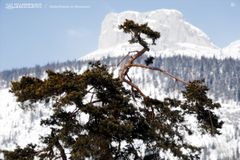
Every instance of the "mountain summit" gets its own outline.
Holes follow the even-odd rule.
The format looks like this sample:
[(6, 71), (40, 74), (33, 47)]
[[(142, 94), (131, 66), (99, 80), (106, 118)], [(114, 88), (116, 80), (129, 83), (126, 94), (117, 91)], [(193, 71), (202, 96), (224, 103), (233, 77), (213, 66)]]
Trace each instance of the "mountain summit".
[(102, 24), (102, 28), (99, 40), (99, 48), (102, 49), (113, 47), (119, 44), (125, 43), (129, 39), (127, 34), (124, 33), (118, 29), (119, 24), (121, 24), (126, 20), (124, 19), (129, 19), (133, 20), (138, 23), (142, 24), (143, 23), (147, 23), (153, 29), (161, 33), (161, 37), (156, 44), (160, 44), (156, 48), (163, 49), (166, 47), (170, 47), (179, 43), (191, 43), (196, 45), (207, 46), (205, 47), (215, 48), (213, 43), (210, 40), (206, 34), (199, 29), (184, 20), (182, 13), (176, 10), (161, 9), (153, 11), (141, 13), (140, 12), (128, 11), (120, 13), (111, 13), (106, 16)]
[[(129, 51), (138, 49), (139, 46), (134, 45), (130, 45), (126, 42), (129, 40), (129, 35), (126, 34), (119, 30), (118, 26), (123, 23), (127, 19), (133, 20), (140, 24), (147, 23), (153, 29), (161, 33), (160, 39), (156, 41), (157, 46), (152, 46), (149, 53), (153, 56), (163, 56), (184, 55), (188, 56), (199, 57), (203, 56), (208, 57), (224, 58), (229, 57), (233, 54), (228, 53), (229, 50), (221, 49), (215, 45), (205, 33), (198, 28), (188, 22), (184, 19), (183, 15), (180, 11), (169, 9), (160, 9), (155, 11), (145, 12), (127, 11), (119, 13), (109, 13), (105, 18), (102, 23), (101, 31), (99, 39), (99, 45), (97, 50), (81, 58), (82, 59), (98, 59), (109, 56), (113, 57), (125, 55)], [(240, 58), (239, 52), (237, 55), (233, 56), (235, 58)]]

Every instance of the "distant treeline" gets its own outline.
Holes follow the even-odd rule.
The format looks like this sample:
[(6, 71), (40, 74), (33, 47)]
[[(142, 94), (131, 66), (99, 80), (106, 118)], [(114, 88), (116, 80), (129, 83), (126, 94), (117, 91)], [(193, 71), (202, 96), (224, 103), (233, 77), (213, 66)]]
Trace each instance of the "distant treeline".
[[(210, 93), (217, 99), (228, 100), (233, 100), (240, 103), (240, 60), (232, 59), (233, 58), (224, 59), (208, 58), (202, 57), (201, 59), (183, 56), (175, 56), (171, 57), (157, 57), (152, 65), (156, 67), (160, 67), (166, 70), (171, 73), (180, 77), (185, 80), (204, 79), (210, 89)], [(61, 72), (65, 70), (70, 70), (80, 72), (82, 68), (88, 66), (90, 61), (80, 61), (75, 60), (58, 63), (52, 63), (42, 66), (37, 65), (37, 66), (29, 68), (24, 68), (8, 70), (0, 72), (0, 88), (4, 88), (9, 87), (11, 81), (16, 80), (23, 76), (33, 76), (41, 78), (44, 76), (46, 70), (52, 70)], [(136, 81), (141, 81), (142, 84), (151, 83), (153, 84), (153, 88), (158, 89), (163, 89), (166, 93), (171, 92), (170, 89), (174, 86), (176, 89), (176, 83), (171, 79), (169, 79), (157, 72), (147, 72), (143, 70), (138, 70), (133, 74), (141, 74), (141, 76), (132, 76), (137, 78), (132, 78)], [(122, 57), (114, 57), (116, 58), (106, 57), (101, 62), (111, 67), (116, 68), (117, 64), (121, 61)], [(138, 62), (143, 63), (146, 58), (146, 56), (138, 60)], [(159, 86), (163, 86), (163, 88), (159, 88)]]

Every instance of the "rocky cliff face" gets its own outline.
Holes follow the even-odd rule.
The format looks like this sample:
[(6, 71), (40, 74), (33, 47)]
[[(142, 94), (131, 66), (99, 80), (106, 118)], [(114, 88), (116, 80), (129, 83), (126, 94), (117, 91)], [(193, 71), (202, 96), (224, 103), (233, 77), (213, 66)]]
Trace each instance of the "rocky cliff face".
[(151, 47), (151, 51), (147, 53), (157, 57), (160, 56), (169, 56), (182, 55), (194, 57), (215, 57), (221, 59), (230, 57), (240, 59), (240, 50), (235, 46), (239, 46), (239, 41), (234, 43), (223, 49), (216, 46), (205, 33), (198, 28), (186, 21), (183, 16), (182, 13), (176, 10), (162, 9), (143, 13), (133, 11), (129, 11), (118, 13), (109, 13), (105, 18), (102, 23), (101, 32), (99, 39), (99, 46), (97, 50), (81, 58), (82, 59), (100, 59), (104, 57), (114, 57), (121, 56), (125, 54), (129, 51), (139, 49), (137, 45), (129, 45), (128, 42), (130, 35), (128, 35), (119, 30), (118, 26), (123, 23), (127, 19), (131, 19), (140, 24), (147, 23), (152, 29), (157, 31), (161, 33), (161, 37), (156, 42), (157, 45)]
[(126, 43), (129, 38), (127, 35), (118, 29), (118, 26), (123, 23), (125, 19), (129, 19), (133, 20), (138, 23), (142, 24), (143, 23), (148, 23), (150, 27), (154, 30), (161, 32), (161, 38), (157, 42), (157, 49), (171, 48), (179, 43), (188, 43), (202, 46), (211, 48), (215, 48), (215, 46), (210, 40), (206, 34), (196, 27), (185, 21), (181, 12), (174, 10), (161, 9), (159, 10), (148, 12), (143, 13), (130, 11), (119, 13), (111, 13), (107, 15), (102, 23), (102, 27), (100, 36), (99, 41), (99, 49), (104, 49), (108, 48), (113, 47), (120, 44)]

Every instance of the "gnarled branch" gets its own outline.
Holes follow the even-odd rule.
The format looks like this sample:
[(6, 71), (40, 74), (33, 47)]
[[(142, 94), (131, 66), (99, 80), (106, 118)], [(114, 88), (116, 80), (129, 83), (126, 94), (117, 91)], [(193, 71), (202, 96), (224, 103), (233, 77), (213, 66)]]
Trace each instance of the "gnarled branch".
[(149, 47), (147, 42), (141, 37), (141, 34), (145, 34), (148, 38), (152, 39), (153, 45), (155, 45), (155, 40), (159, 38), (160, 38), (160, 33), (152, 30), (153, 29), (149, 28), (147, 23), (142, 25), (140, 25), (131, 20), (126, 20), (123, 25), (118, 26), (121, 30), (122, 28), (125, 33), (129, 33), (132, 35), (132, 39), (130, 39), (129, 43), (136, 43), (140, 44), (143, 48), (139, 51), (130, 51), (118, 64), (118, 65), (129, 56), (130, 53), (136, 52), (136, 54), (135, 54), (129, 58), (127, 62), (124, 64), (120, 70), (119, 78), (121, 82), (125, 82), (126, 83), (136, 90), (143, 98), (147, 98), (147, 96), (139, 89), (137, 85), (132, 82), (130, 77), (128, 77), (128, 73), (131, 67), (138, 67), (152, 70), (159, 71), (175, 80), (175, 81), (184, 83), (186, 86), (189, 83), (176, 76), (162, 69), (154, 67), (147, 66), (142, 64), (134, 64), (134, 61), (138, 58), (142, 56), (146, 51), (149, 51)]

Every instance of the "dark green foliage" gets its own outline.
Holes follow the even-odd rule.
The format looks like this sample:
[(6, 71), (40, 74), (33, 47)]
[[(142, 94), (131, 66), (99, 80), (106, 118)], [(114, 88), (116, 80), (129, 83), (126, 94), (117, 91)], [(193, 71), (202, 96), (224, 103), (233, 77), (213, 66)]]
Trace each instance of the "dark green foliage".
[[(42, 152), (34, 155), (44, 159), (59, 156), (64, 157), (66, 147), (71, 150), (70, 159), (76, 160), (91, 157), (94, 159), (120, 159), (122, 158), (129, 159), (129, 156), (144, 158), (138, 154), (138, 150), (133, 144), (133, 140), (142, 140), (150, 150), (161, 150), (165, 151), (169, 150), (176, 156), (182, 159), (187, 159), (198, 158), (199, 149), (185, 142), (184, 143), (182, 131), (192, 131), (184, 125), (184, 114), (196, 114), (201, 127), (208, 132), (219, 133), (217, 129), (222, 127), (216, 116), (211, 110), (220, 106), (213, 103), (206, 95), (207, 88), (201, 82), (197, 81), (191, 82), (183, 93), (186, 99), (183, 101), (167, 98), (163, 101), (149, 98), (142, 100), (144, 107), (139, 108), (130, 102), (131, 95), (131, 91), (124, 88), (118, 79), (113, 78), (104, 65), (96, 64), (82, 74), (78, 75), (72, 72), (56, 73), (48, 70), (48, 79), (44, 80), (23, 77), (19, 82), (13, 82), (11, 91), (18, 97), (18, 101), (23, 102), (30, 100), (32, 102), (41, 101), (47, 98), (52, 98), (54, 102), (53, 106), (54, 114), (47, 119), (42, 120), (42, 125), (51, 126), (53, 132), (46, 137), (42, 137), (42, 141), (47, 147), (42, 149)], [(89, 121), (85, 124), (80, 123), (79, 119), (81, 111), (89, 115)], [(66, 105), (76, 105), (73, 111), (66, 111)], [(119, 148), (122, 141), (128, 142), (124, 149)], [(181, 147), (192, 151), (188, 154), (183, 153)], [(14, 152), (7, 152), (9, 153), (19, 155), (16, 149)], [(213, 126), (211, 126), (209, 114), (213, 122)], [(179, 106), (182, 110), (178, 110)], [(31, 154), (38, 152), (30, 152)]]
[(150, 27), (149, 28), (147, 23), (143, 24), (139, 24), (134, 22), (134, 21), (126, 19), (126, 20), (123, 24), (119, 26), (119, 29), (124, 29), (122, 30), (126, 33), (130, 33), (132, 37), (131, 38), (129, 41), (129, 43), (138, 43), (144, 47), (149, 49), (148, 44), (141, 36), (143, 34), (145, 35), (152, 40), (152, 44), (154, 45), (156, 44), (155, 41), (160, 37), (160, 33), (156, 31), (153, 31)]
[[(118, 79), (113, 79), (111, 74), (109, 74), (105, 66), (98, 64), (92, 66), (92, 69), (88, 70), (81, 75), (77, 75), (71, 72), (57, 73), (48, 70), (48, 79), (43, 81), (35, 78), (23, 77), (20, 82), (13, 82), (11, 91), (18, 97), (18, 102), (22, 102), (29, 100), (32, 102), (41, 101), (47, 98), (51, 98), (56, 101), (53, 105), (54, 113), (50, 118), (43, 120), (40, 124), (53, 127), (51, 135), (42, 138), (43, 143), (49, 145), (39, 157), (51, 157), (56, 153), (53, 153), (54, 147), (57, 148), (57, 143), (61, 142), (64, 144), (62, 147), (72, 148), (71, 159), (82, 159), (85, 157), (101, 157), (104, 159), (109, 159), (126, 154), (125, 156), (129, 156), (132, 152), (131, 149), (127, 155), (127, 153), (123, 153), (116, 147), (109, 147), (113, 141), (119, 143), (124, 140), (131, 142), (133, 138), (137, 138), (141, 136), (137, 134), (133, 135), (135, 127), (141, 125), (139, 120), (144, 118), (138, 113), (136, 108), (130, 103), (130, 92), (125, 89), (124, 88)], [(89, 121), (83, 126), (78, 120), (81, 112), (89, 114)], [(67, 112), (65, 109), (66, 105), (75, 105), (75, 110), (71, 112)], [(90, 98), (89, 102), (83, 104), (83, 100), (86, 99), (87, 94), (91, 94), (89, 96), (94, 97), (94, 99)], [(106, 153), (102, 151), (106, 149)], [(27, 82), (31, 85), (26, 85)]]
[[(23, 109), (28, 109), (28, 105), (24, 105), (26, 101), (31, 104), (38, 102), (47, 103), (51, 100), (53, 113), (50, 117), (41, 121), (41, 125), (51, 128), (51, 133), (40, 139), (44, 145), (35, 150), (35, 145), (29, 152), (29, 146), (23, 149), (19, 148), (13, 151), (5, 151), (5, 157), (9, 155), (8, 160), (21, 160), (23, 153), (30, 153), (25, 156), (30, 159), (34, 156), (40, 158), (40, 160), (60, 158), (63, 160), (69, 159), (74, 160), (81, 160), (87, 158), (98, 160), (144, 159), (139, 148), (133, 143), (140, 140), (147, 148), (146, 153), (147, 157), (162, 158), (158, 153), (161, 149), (162, 152), (170, 151), (174, 156), (184, 160), (199, 159), (200, 149), (186, 142), (184, 138), (185, 134), (192, 134), (193, 132), (185, 122), (185, 115), (191, 115), (196, 116), (200, 128), (202, 128), (204, 133), (218, 134), (222, 124), (212, 110), (221, 106), (207, 97), (207, 87), (199, 81), (189, 82), (183, 94), (185, 99), (181, 100), (166, 98), (162, 101), (148, 97), (141, 96), (138, 90), (129, 90), (125, 88), (119, 78), (113, 78), (113, 75), (109, 73), (107, 67), (98, 62), (91, 64), (88, 70), (81, 74), (78, 74), (68, 71), (61, 73), (56, 73), (52, 71), (47, 71), (48, 78), (44, 80), (32, 77), (23, 77), (20, 81), (12, 82), (11, 92), (17, 96), (17, 101), (22, 103)], [(154, 45), (156, 39), (160, 37), (159, 33), (151, 30), (146, 24), (141, 25), (137, 24), (130, 20), (126, 20), (124, 24), (119, 27), (127, 33), (132, 33), (132, 38), (131, 43), (140, 43), (144, 48), (148, 48), (148, 43), (139, 35), (144, 34), (151, 39)], [(80, 120), (84, 113), (89, 116), (88, 120), (84, 123)], [(136, 105), (133, 101), (142, 102), (141, 106)], [(149, 59), (146, 63), (150, 64), (153, 59)], [(70, 105), (72, 109), (68, 109)], [(65, 151), (68, 150), (69, 154)]]
[(194, 82), (190, 82), (188, 86), (186, 87), (186, 91), (183, 91), (183, 96), (188, 100), (181, 106), (186, 110), (185, 114), (195, 114), (197, 115), (197, 119), (202, 128), (205, 132), (209, 132), (213, 135), (216, 134), (220, 134), (219, 130), (218, 129), (222, 127), (223, 122), (219, 121), (218, 119), (219, 119), (211, 110), (221, 107), (222, 106), (218, 103), (213, 103), (212, 99), (208, 98), (207, 95), (208, 88), (204, 85), (203, 86), (203, 81), (192, 81)]
[(7, 160), (33, 160), (36, 154), (35, 147), (37, 146), (35, 145), (30, 144), (28, 145), (24, 148), (23, 149), (18, 146), (17, 147), (14, 151), (3, 151), (4, 155), (4, 159)]

